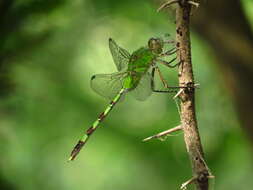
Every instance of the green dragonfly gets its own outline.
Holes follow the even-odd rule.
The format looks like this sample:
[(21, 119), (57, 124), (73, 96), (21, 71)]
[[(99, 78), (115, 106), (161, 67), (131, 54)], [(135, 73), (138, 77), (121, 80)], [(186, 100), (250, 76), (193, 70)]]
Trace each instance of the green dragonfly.
[[(131, 54), (127, 51), (119, 46), (117, 44), (114, 40), (110, 38), (109, 41), (109, 48), (111, 52), (114, 62), (117, 68), (118, 72), (110, 74), (97, 74), (92, 76), (90, 81), (91, 87), (98, 94), (111, 100), (110, 104), (106, 107), (105, 111), (101, 113), (96, 121), (92, 125), (85, 133), (73, 149), (70, 156), (69, 160), (74, 160), (77, 155), (90, 137), (109, 113), (112, 109), (126, 93), (131, 93), (138, 100), (144, 100), (151, 95), (152, 92), (157, 92), (164, 93), (175, 92), (175, 89), (185, 87), (169, 87), (163, 77), (157, 65), (157, 63), (163, 64), (171, 68), (175, 67), (180, 63), (173, 65), (170, 64), (176, 60), (174, 57), (171, 61), (166, 61), (161, 58), (171, 55), (177, 52), (176, 47), (166, 51), (164, 49), (165, 44), (173, 43), (173, 41), (165, 40), (158, 38), (150, 38), (146, 47), (142, 47), (138, 49)], [(159, 90), (155, 89), (154, 78), (155, 72), (157, 72), (166, 90)]]

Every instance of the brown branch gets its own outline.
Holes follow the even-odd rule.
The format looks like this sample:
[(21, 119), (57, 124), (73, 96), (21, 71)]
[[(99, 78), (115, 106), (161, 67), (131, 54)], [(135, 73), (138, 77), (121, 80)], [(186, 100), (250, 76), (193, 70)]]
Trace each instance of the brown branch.
[(143, 142), (156, 138), (160, 138), (168, 135), (172, 133), (183, 129), (182, 128), (181, 126), (176, 126), (176, 127), (169, 129), (165, 131), (159, 133), (155, 135), (148, 137), (144, 139), (143, 138)]
[(188, 184), (195, 183), (197, 190), (208, 190), (209, 186), (208, 179), (215, 178), (209, 171), (208, 167), (204, 159), (204, 155), (199, 134), (198, 129), (195, 111), (195, 88), (193, 72), (191, 58), (191, 52), (190, 31), (189, 27), (190, 21), (191, 6), (196, 6), (200, 5), (190, 0), (179, 0), (175, 1), (171, 0), (162, 5), (158, 10), (160, 11), (161, 9), (166, 8), (172, 4), (177, 3), (178, 5), (176, 12), (176, 36), (177, 56), (180, 60), (179, 71), (178, 75), (179, 79), (179, 86), (184, 86), (190, 88), (185, 88), (179, 91), (175, 97), (179, 97), (181, 101), (180, 105), (181, 111), (180, 115), (181, 121), (181, 126), (184, 132), (184, 139), (191, 164), (192, 165), (193, 177), (189, 180), (182, 184), (181, 189), (185, 189)]
[(167, 2), (162, 4), (157, 10), (157, 12), (161, 11), (161, 10), (170, 6), (171, 5), (179, 2), (179, 0), (171, 0)]
[(185, 86), (194, 87), (185, 90), (180, 93), (179, 97), (181, 101), (180, 108), (181, 106), (181, 125), (183, 129), (184, 133), (184, 138), (188, 154), (191, 162), (194, 182), (197, 190), (208, 190), (208, 176), (210, 176), (208, 168), (204, 159), (204, 155), (199, 134), (198, 129), (195, 111), (195, 100), (194, 79), (191, 58), (191, 52), (190, 31), (189, 27), (190, 21), (190, 16), (191, 6), (187, 0), (180, 0), (176, 12), (176, 45), (179, 50), (177, 54), (180, 59), (181, 64), (179, 66), (179, 86)]

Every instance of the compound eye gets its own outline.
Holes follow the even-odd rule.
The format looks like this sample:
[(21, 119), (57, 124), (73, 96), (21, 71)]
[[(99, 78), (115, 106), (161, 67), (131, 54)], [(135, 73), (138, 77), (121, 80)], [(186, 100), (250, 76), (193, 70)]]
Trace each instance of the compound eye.
[(153, 38), (151, 38), (148, 43), (149, 48), (152, 49), (156, 49), (157, 46), (159, 46), (159, 41), (157, 39)]
[(154, 38), (150, 38), (152, 39), (149, 39), (148, 43), (148, 47), (151, 49), (153, 49), (154, 45), (156, 40)]
[(148, 43), (149, 48), (155, 53), (161, 53), (162, 51), (162, 45), (161, 40), (155, 38), (151, 38)]

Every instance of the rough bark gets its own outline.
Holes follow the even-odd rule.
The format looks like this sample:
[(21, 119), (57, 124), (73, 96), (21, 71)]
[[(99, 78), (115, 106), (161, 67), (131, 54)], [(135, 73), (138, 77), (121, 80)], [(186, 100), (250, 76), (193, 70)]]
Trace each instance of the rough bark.
[(191, 50), (190, 31), (189, 27), (190, 21), (190, 17), (191, 5), (187, 1), (181, 0), (177, 8), (176, 13), (176, 39), (178, 51), (177, 54), (180, 59), (179, 74), (178, 73), (179, 81), (179, 86), (187, 86), (191, 87), (187, 90), (184, 90), (179, 96), (181, 100), (181, 115), (181, 125), (183, 128), (184, 134), (184, 138), (188, 154), (191, 162), (193, 174), (194, 181), (196, 185), (196, 189), (201, 190), (208, 190), (208, 179), (209, 173), (208, 168), (204, 160), (204, 155), (199, 134), (198, 129), (196, 116), (195, 109), (195, 91), (193, 87), (194, 85), (194, 79), (191, 58)]

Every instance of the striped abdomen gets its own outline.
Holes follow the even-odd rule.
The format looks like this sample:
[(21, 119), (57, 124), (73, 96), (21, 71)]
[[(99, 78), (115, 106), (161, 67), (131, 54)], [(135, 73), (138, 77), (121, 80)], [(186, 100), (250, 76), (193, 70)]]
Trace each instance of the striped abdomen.
[(82, 148), (88, 140), (89, 138), (98, 127), (99, 125), (103, 120), (109, 113), (117, 102), (119, 101), (121, 97), (127, 90), (123, 88), (122, 88), (116, 96), (110, 103), (106, 109), (105, 110), (105, 111), (100, 114), (98, 118), (86, 132), (85, 130), (85, 133), (75, 146), (72, 151), (69, 160), (74, 160), (75, 158), (78, 154)]

